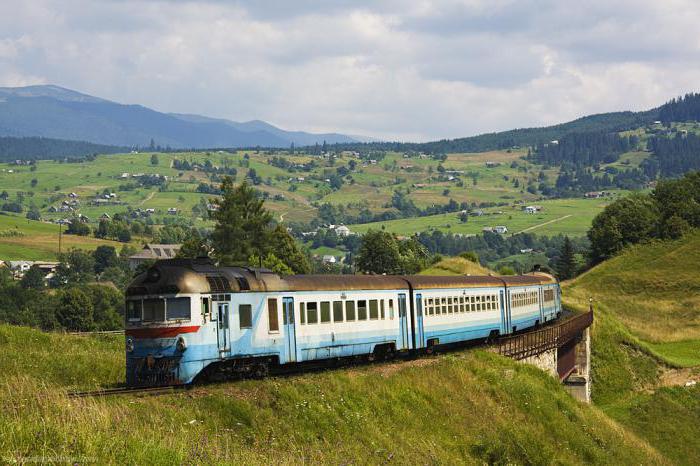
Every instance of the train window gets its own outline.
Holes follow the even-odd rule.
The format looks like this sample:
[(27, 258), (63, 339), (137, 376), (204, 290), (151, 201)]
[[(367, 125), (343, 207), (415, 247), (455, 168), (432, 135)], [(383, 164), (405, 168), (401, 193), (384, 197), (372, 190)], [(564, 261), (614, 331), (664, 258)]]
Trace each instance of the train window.
[(137, 321), (141, 320), (142, 314), (142, 304), (141, 300), (127, 300), (126, 305), (126, 319), (129, 321)]
[(380, 301), (380, 317), (383, 321), (385, 318), (385, 303), (383, 299), (381, 300)]
[(305, 303), (301, 302), (303, 303), (300, 303), (300, 322), (302, 325), (306, 324), (306, 310)]
[(358, 320), (367, 320), (367, 302), (364, 300), (359, 300), (357, 303), (357, 316)]
[(320, 319), (321, 323), (326, 323), (330, 322), (331, 318), (330, 307), (330, 303), (329, 301), (325, 301), (320, 303)]
[(307, 304), (306, 302), (307, 314), (307, 323), (310, 324), (314, 324), (318, 323), (318, 312), (317, 303), (315, 302), (308, 302)]
[(369, 319), (374, 320), (378, 319), (378, 301), (376, 300), (369, 300)]
[(346, 321), (355, 321), (355, 302), (353, 301), (346, 301)]
[(244, 328), (252, 328), (252, 306), (249, 304), (239, 304), (239, 328), (243, 329)]
[(165, 318), (165, 299), (145, 299), (143, 302), (143, 321), (163, 321)]
[(207, 297), (202, 297), (201, 300), (201, 314), (204, 316), (208, 316), (210, 311), (209, 304), (209, 298)]
[(271, 298), (267, 300), (268, 304), (268, 314), (269, 332), (279, 332), (278, 306), (278, 302), (276, 298)]
[(167, 298), (166, 303), (167, 320), (190, 320), (191, 316), (190, 299), (189, 297), (181, 297), (177, 298)]
[(441, 300), (441, 308), (440, 313), (442, 314), (446, 314), (447, 312), (447, 299), (444, 297), (442, 297)]
[(389, 306), (389, 317), (392, 321), (394, 318), (394, 310), (393, 299), (389, 299), (388, 308)]
[(336, 322), (343, 322), (344, 318), (343, 317), (343, 302), (341, 301), (334, 301), (333, 304), (333, 321)]

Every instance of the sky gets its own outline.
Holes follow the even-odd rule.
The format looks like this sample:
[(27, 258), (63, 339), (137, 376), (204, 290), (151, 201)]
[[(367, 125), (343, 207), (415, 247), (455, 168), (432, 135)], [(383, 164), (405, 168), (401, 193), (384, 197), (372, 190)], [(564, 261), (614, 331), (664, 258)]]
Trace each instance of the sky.
[(695, 0), (576, 0), (464, 0), (310, 1), (306, 0), (204, 1), (0, 0), (0, 86), (54, 84), (121, 103), (140, 104), (164, 112), (193, 113), (239, 121), (261, 119), (286, 129), (365, 135), (386, 140), (422, 141), (469, 136), (487, 132), (560, 123), (589, 114), (621, 110), (645, 110), (659, 105), (675, 96), (700, 90), (700, 3)]

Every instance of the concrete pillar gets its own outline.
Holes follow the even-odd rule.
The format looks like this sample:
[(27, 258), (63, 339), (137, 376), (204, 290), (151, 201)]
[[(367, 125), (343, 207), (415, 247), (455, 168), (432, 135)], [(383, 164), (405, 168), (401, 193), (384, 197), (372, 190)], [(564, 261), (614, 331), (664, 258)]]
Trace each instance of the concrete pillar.
[(582, 337), (575, 347), (576, 365), (574, 371), (563, 382), (565, 389), (575, 398), (586, 403), (590, 403), (590, 394), (591, 390), (590, 381), (590, 358), (591, 354), (590, 339), (590, 328), (586, 328), (583, 332)]

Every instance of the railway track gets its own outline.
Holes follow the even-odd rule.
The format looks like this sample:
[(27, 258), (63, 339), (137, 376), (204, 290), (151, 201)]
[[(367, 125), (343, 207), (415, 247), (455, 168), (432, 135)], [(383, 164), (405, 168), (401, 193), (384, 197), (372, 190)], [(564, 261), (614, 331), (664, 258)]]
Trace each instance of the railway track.
[(155, 395), (169, 393), (184, 389), (187, 386), (181, 385), (167, 385), (169, 386), (149, 387), (118, 387), (101, 389), (90, 391), (84, 391), (68, 392), (68, 398), (82, 398), (103, 397), (121, 395), (144, 395), (142, 396)]

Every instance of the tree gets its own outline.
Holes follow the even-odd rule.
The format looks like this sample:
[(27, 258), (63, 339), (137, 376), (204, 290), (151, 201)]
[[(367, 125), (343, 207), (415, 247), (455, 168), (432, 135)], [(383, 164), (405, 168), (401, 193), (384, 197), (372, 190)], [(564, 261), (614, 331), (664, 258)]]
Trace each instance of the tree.
[(45, 275), (38, 266), (34, 265), (25, 273), (20, 282), (22, 288), (29, 289), (40, 289), (44, 288), (44, 281)]
[(155, 166), (159, 164), (159, 160), (157, 154), (152, 154), (150, 160), (151, 165)]
[(575, 277), (577, 269), (574, 249), (570, 239), (567, 235), (564, 240), (556, 266), (556, 270), (560, 279), (567, 280)]
[(122, 293), (113, 287), (101, 284), (93, 284), (85, 287), (84, 292), (93, 304), (92, 318), (94, 322), (94, 328), (98, 330), (115, 330), (123, 327), (123, 302), (124, 298)]
[(272, 216), (264, 207), (264, 201), (258, 198), (254, 189), (244, 181), (241, 185), (234, 187), (231, 177), (225, 177), (221, 185), (222, 197), (219, 201), (219, 209), (211, 214), (216, 223), (211, 236), (214, 256), (223, 264), (245, 264), (251, 256), (261, 257), (267, 256), (270, 235), (269, 226), (272, 220)]
[(95, 276), (94, 272), (95, 266), (95, 262), (91, 254), (78, 249), (73, 249), (67, 253), (64, 253), (59, 256), (59, 263), (52, 281), (54, 286), (69, 286), (86, 283), (94, 280)]
[(588, 233), (591, 244), (591, 258), (594, 263), (604, 260), (614, 255), (627, 245), (636, 243), (653, 237), (656, 232), (659, 219), (659, 213), (658, 206), (650, 196), (641, 194), (634, 194), (625, 198), (617, 200), (609, 205), (599, 214), (594, 218), (592, 226)]
[(283, 225), (278, 224), (271, 233), (270, 240), (270, 246), (274, 255), (282, 261), (293, 273), (300, 274), (306, 274), (311, 272), (311, 265), (307, 256), (299, 247), (299, 246)]
[(394, 274), (399, 272), (401, 259), (398, 245), (393, 235), (384, 231), (376, 230), (370, 230), (362, 237), (362, 243), (355, 259), (355, 264), (360, 271), (379, 274)]
[(182, 244), (180, 249), (177, 254), (177, 258), (187, 258), (194, 259), (200, 257), (208, 257), (211, 251), (211, 248), (206, 238), (200, 234), (199, 230), (192, 228), (186, 240)]
[(94, 262), (95, 264), (94, 269), (95, 273), (100, 274), (107, 268), (116, 266), (120, 263), (116, 253), (116, 249), (112, 246), (102, 245), (97, 247), (93, 253)]
[(92, 301), (86, 294), (77, 288), (70, 288), (60, 293), (56, 316), (58, 321), (65, 329), (75, 331), (87, 331), (92, 329), (94, 325), (93, 316), (94, 309)]
[(67, 234), (74, 234), (80, 236), (88, 236), (91, 232), (90, 228), (87, 224), (83, 223), (77, 218), (73, 218), (70, 222), (66, 231)]

